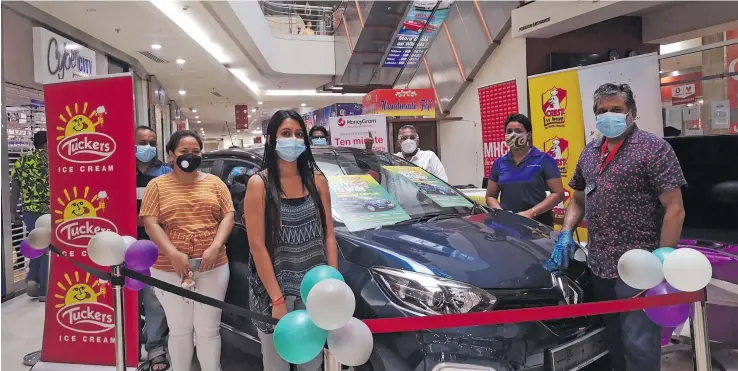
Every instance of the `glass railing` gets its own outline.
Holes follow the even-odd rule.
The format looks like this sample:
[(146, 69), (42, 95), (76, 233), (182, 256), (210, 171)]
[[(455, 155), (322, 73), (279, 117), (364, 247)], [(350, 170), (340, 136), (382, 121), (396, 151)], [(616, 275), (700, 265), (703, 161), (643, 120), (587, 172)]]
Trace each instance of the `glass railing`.
[(339, 11), (342, 7), (338, 4), (331, 7), (322, 6), (302, 5), (287, 2), (265, 1), (259, 1), (260, 7), (265, 16), (273, 35), (285, 34), (296, 35), (333, 35), (340, 21), (341, 16)]

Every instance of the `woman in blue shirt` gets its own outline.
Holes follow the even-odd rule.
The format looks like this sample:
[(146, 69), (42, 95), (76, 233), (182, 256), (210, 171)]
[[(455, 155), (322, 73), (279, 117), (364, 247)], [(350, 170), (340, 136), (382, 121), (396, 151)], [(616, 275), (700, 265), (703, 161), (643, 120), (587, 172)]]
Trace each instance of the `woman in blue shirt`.
[[(537, 221), (553, 227), (553, 215), (551, 210), (564, 199), (564, 189), (557, 163), (549, 154), (542, 152), (530, 144), (531, 140), (532, 126), (530, 119), (521, 114), (512, 114), (505, 123), (506, 142), (510, 152), (494, 161), (490, 171), (486, 195), (487, 205), (492, 208), (506, 210)], [(546, 195), (547, 190), (550, 194)]]

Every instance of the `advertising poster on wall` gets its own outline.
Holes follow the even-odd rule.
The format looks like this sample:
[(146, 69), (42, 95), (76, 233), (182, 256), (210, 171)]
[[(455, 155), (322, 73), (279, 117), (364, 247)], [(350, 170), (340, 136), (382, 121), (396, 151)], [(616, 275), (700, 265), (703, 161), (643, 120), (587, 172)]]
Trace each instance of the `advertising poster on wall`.
[[(577, 68), (562, 71), (528, 77), (528, 84), (530, 100), (531, 119), (533, 126), (533, 145), (552, 156), (557, 164), (562, 176), (563, 183), (569, 194), (573, 193), (568, 184), (572, 176), (581, 152), (584, 148), (585, 142), (582, 102), (580, 92), (580, 83)], [(565, 203), (561, 203), (553, 209), (556, 222), (561, 223), (564, 213)]]
[(578, 68), (578, 75), (581, 94), (581, 105), (583, 109), (584, 128), (586, 137), (586, 143), (601, 137), (600, 133), (596, 130), (593, 95), (596, 89), (605, 83), (622, 84), (628, 84), (634, 94), (638, 106), (636, 121), (640, 129), (653, 133), (659, 136), (663, 136), (663, 123), (659, 73), (659, 64), (658, 57), (655, 53), (646, 55), (631, 57), (619, 60), (582, 67)]
[[(412, 6), (404, 20), (401, 28), (391, 46), (383, 65), (383, 67), (416, 67), (440, 30), (444, 21), (448, 15), (450, 7), (453, 3), (453, 0), (444, 0), (442, 1), (414, 1)], [(435, 13), (432, 11), (436, 9)]]
[(347, 116), (331, 117), (329, 120), (329, 128), (331, 139), (331, 145), (343, 147), (348, 147), (364, 149), (365, 147), (364, 140), (370, 136), (374, 139), (373, 150), (383, 152), (388, 150), (387, 120), (385, 115), (362, 115), (360, 116)]
[(435, 90), (431, 88), (423, 89), (378, 89), (371, 92), (363, 97), (363, 114), (383, 114), (389, 117), (424, 117), (435, 118), (436, 114), (436, 101)]
[(345, 175), (341, 176), (328, 176), (327, 179), (330, 185), (331, 201), (334, 216), (343, 222), (350, 231), (366, 230), (410, 219), (409, 215), (402, 209), (394, 198), (370, 175)]
[[(51, 213), (53, 222), (52, 243), (68, 257), (88, 265), (95, 265), (87, 255), (87, 243), (99, 231), (112, 231), (122, 235), (137, 236), (135, 162), (133, 76), (124, 74), (45, 85), (49, 159)], [(41, 358), (42, 362), (100, 365), (115, 365), (113, 293), (110, 283), (100, 281), (63, 258), (53, 255), (49, 280), (43, 343)], [(128, 366), (136, 367), (137, 361), (139, 322), (137, 292), (125, 289), (125, 327)]]
[(483, 169), (485, 176), (488, 176), (492, 165), (495, 160), (508, 152), (508, 148), (505, 141), (505, 131), (504, 124), (507, 118), (511, 115), (518, 112), (518, 104), (517, 85), (515, 80), (504, 82), (478, 88), (479, 101), (481, 117), (481, 124), (483, 148)]
[(383, 166), (383, 169), (401, 176), (411, 183), (422, 193), (438, 205), (442, 207), (472, 207), (471, 203), (452, 188), (448, 186), (441, 181), (435, 178), (421, 168), (412, 166)]

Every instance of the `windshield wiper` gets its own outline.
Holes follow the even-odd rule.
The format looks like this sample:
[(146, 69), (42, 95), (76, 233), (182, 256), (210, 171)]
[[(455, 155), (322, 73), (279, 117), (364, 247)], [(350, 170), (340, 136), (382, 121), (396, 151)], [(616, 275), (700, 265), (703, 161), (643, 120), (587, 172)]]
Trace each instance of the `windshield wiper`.
[(418, 223), (423, 222), (430, 222), (443, 219), (461, 217), (459, 216), (464, 216), (468, 215), (464, 213), (453, 212), (451, 213), (433, 213), (424, 215), (419, 217), (413, 218), (395, 223), (392, 225), (406, 225)]

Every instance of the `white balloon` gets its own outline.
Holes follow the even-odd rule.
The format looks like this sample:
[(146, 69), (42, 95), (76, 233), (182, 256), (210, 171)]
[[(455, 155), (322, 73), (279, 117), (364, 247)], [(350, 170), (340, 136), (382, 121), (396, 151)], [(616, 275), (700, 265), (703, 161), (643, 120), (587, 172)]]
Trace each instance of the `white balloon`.
[(347, 324), (354, 314), (355, 306), (355, 298), (351, 289), (342, 281), (335, 279), (324, 279), (316, 284), (310, 291), (305, 304), (310, 318), (315, 325), (325, 330), (336, 330)]
[(125, 244), (126, 248), (130, 247), (130, 245), (137, 241), (137, 239), (131, 236), (122, 236), (122, 238)]
[(689, 248), (679, 248), (666, 256), (663, 263), (664, 277), (669, 284), (680, 291), (691, 292), (700, 290), (706, 287), (709, 283), (712, 276), (712, 265), (706, 256), (697, 250)]
[(98, 233), (90, 239), (87, 249), (88, 255), (92, 261), (101, 266), (112, 266), (122, 264), (124, 260), (126, 249), (127, 249), (123, 238), (115, 232), (109, 231), (104, 231)]
[(27, 239), (30, 246), (35, 249), (44, 249), (48, 247), (51, 242), (51, 230), (46, 228), (36, 228), (29, 233)]
[(49, 214), (43, 214), (36, 220), (35, 224), (35, 228), (43, 228), (51, 230), (52, 228), (52, 224), (51, 215)]
[(373, 348), (373, 337), (371, 331), (363, 321), (352, 317), (347, 324), (339, 329), (328, 332), (327, 343), (331, 354), (340, 364), (354, 367), (362, 365), (368, 361), (371, 355)]
[(661, 262), (657, 256), (648, 251), (640, 249), (634, 249), (628, 251), (622, 255), (618, 263), (618, 273), (620, 277), (627, 285), (636, 289), (643, 290), (651, 289), (661, 283), (664, 278), (664, 270)]

